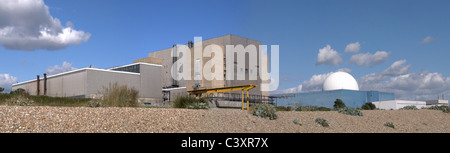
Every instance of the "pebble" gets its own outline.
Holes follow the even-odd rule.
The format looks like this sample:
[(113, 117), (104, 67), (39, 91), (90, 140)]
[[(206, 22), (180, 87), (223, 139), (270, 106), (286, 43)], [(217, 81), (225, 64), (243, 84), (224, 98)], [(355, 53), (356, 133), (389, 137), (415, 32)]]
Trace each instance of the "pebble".
[[(425, 133), (450, 133), (450, 113), (445, 113), (435, 110), (384, 110), (362, 111), (365, 116), (352, 116), (339, 113), (334, 111), (324, 112), (309, 112), (281, 111), (277, 112), (278, 119), (274, 120), (269, 120), (257, 117), (246, 111), (235, 109), (219, 109), (215, 108), (207, 110), (175, 109), (176, 108), (129, 108), (111, 107), (105, 108), (69, 107), (25, 106), (21, 107), (15, 106), (0, 106), (0, 133), (54, 133), (58, 132), (69, 133), (267, 133), (371, 133), (408, 133), (412, 132)], [(330, 126), (325, 128), (315, 123), (315, 119), (320, 117), (327, 120)], [(395, 129), (384, 126), (385, 122), (391, 122), (395, 125)], [(295, 125), (292, 120), (297, 120), (302, 126)]]

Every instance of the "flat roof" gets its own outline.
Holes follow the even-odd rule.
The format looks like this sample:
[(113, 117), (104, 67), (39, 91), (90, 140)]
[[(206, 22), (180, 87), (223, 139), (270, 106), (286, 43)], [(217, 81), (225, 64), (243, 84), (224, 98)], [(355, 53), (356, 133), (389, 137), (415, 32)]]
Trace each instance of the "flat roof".
[[(48, 80), (50, 78), (56, 77), (73, 73), (76, 73), (82, 71), (88, 70), (103, 71), (107, 72), (120, 73), (136, 75), (140, 75), (139, 73), (129, 72), (120, 71), (112, 70), (112, 69), (129, 66), (141, 64), (140, 65), (158, 66), (162, 67), (162, 65), (146, 63), (138, 62), (140, 63), (135, 63), (122, 66), (107, 69), (91, 68), (83, 68), (74, 70), (61, 73), (60, 73), (53, 75), (47, 76)], [(32, 82), (37, 81), (37, 79), (32, 79), (34, 80), (30, 80), (13, 84), (12, 86), (15, 86), (24, 84)]]

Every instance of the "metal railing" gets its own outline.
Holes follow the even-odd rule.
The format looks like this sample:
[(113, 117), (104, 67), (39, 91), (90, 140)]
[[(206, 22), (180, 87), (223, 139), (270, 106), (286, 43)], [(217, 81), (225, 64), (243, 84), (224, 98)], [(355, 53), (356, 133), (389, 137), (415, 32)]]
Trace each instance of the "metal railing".
[[(242, 94), (240, 93), (216, 93), (212, 94), (204, 94), (203, 97), (212, 99), (217, 100), (232, 101), (241, 102), (242, 100)], [(269, 96), (258, 95), (250, 94), (249, 97), (249, 103), (253, 105), (257, 104), (258, 103), (265, 103), (274, 104), (274, 98)], [(247, 100), (247, 98), (245, 95), (244, 98), (244, 102), (248, 101)]]

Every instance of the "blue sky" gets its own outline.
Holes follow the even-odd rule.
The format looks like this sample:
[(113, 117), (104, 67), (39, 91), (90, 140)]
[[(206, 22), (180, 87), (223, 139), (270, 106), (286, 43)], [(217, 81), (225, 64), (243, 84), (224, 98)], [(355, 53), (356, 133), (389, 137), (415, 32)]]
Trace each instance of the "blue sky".
[[(321, 86), (320, 82), (331, 72), (339, 70), (350, 72), (358, 82), (363, 90), (377, 90), (394, 92), (402, 98), (413, 99), (435, 98), (437, 93), (449, 95), (450, 83), (450, 71), (447, 67), (450, 63), (448, 59), (450, 52), (450, 18), (449, 1), (360, 1), (346, 0), (338, 1), (326, 0), (304, 1), (277, 1), (273, 0), (245, 1), (206, 1), (194, 0), (190, 1), (104, 0), (45, 0), (43, 5), (48, 7), (49, 16), (60, 21), (32, 22), (26, 25), (49, 23), (81, 33), (78, 38), (63, 44), (41, 44), (31, 50), (11, 43), (9, 37), (0, 38), (0, 59), (3, 63), (0, 67), (0, 85), (9, 85), (2, 82), (19, 82), (34, 79), (38, 73), (63, 71), (65, 67), (74, 68), (82, 68), (91, 65), (102, 68), (128, 64), (136, 59), (147, 57), (148, 52), (167, 48), (177, 43), (185, 43), (195, 36), (201, 36), (205, 39), (231, 34), (261, 41), (264, 45), (280, 45), (280, 92), (304, 92), (317, 90)], [(12, 25), (23, 24), (0, 14), (0, 30)], [(352, 43), (358, 43), (360, 48), (353, 52), (345, 52), (346, 46)], [(319, 62), (319, 51), (323, 48), (323, 55), (332, 55)], [(400, 73), (394, 74), (386, 72), (388, 68)], [(30, 15), (23, 18), (41, 19)], [(17, 11), (10, 16), (17, 18)], [(378, 57), (377, 50), (384, 54)]]

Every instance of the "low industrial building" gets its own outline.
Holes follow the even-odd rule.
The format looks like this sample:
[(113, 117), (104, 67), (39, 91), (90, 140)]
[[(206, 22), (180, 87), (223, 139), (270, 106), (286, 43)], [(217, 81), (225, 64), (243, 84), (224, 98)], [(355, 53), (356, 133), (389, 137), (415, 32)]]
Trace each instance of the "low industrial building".
[(419, 109), (426, 108), (426, 102), (424, 101), (403, 100), (401, 100), (395, 99), (395, 100), (377, 101), (371, 103), (377, 107), (375, 108), (386, 110), (396, 110), (404, 108), (406, 106), (414, 106)]
[(161, 65), (145, 63), (135, 63), (133, 64), (112, 68), (110, 69), (84, 68), (66, 72), (42, 78), (39, 77), (36, 79), (15, 84), (13, 84), (13, 90), (21, 88), (26, 90), (31, 95), (43, 95), (55, 97), (68, 97), (91, 98), (99, 97), (104, 88), (106, 88), (115, 83), (119, 85), (126, 85), (139, 91), (140, 102), (157, 102), (162, 100), (161, 95), (162, 88), (161, 83), (161, 75), (154, 75), (161, 73)]
[(441, 106), (445, 106), (449, 104), (449, 101), (447, 100), (439, 99), (437, 100), (429, 100), (425, 101), (427, 106), (431, 106), (436, 105)]

